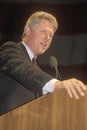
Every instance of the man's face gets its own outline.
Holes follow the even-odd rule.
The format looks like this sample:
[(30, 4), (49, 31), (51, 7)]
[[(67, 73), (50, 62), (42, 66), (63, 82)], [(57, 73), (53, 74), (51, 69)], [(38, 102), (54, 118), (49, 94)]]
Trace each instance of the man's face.
[(47, 20), (43, 19), (40, 23), (34, 26), (32, 30), (29, 29), (29, 32), (27, 36), (28, 36), (27, 39), (27, 44), (31, 50), (34, 54), (35, 55), (37, 56), (42, 54), (49, 48), (54, 34), (54, 30), (52, 24)]

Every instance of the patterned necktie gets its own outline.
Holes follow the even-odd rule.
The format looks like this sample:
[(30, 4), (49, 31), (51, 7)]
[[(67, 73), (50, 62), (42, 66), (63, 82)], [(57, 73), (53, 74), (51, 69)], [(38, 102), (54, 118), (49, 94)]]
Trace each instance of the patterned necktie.
[[(36, 58), (34, 56), (32, 59), (32, 63), (33, 65), (37, 65), (36, 60)], [(36, 92), (34, 93), (35, 97), (36, 98), (37, 98), (41, 95), (40, 94)]]

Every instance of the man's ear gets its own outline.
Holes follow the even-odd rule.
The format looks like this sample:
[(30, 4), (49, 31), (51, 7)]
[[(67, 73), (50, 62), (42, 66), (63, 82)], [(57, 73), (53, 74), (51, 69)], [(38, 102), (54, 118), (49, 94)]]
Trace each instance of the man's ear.
[(24, 31), (26, 35), (29, 35), (30, 31), (30, 28), (29, 27), (25, 27)]

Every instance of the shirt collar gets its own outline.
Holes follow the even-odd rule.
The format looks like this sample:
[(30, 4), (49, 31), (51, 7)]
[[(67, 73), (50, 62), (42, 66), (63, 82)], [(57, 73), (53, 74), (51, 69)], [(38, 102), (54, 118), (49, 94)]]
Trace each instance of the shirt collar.
[(31, 60), (35, 57), (33, 53), (27, 45), (27, 44), (22, 41), (22, 43), (25, 47), (29, 56), (31, 61), (33, 61)]

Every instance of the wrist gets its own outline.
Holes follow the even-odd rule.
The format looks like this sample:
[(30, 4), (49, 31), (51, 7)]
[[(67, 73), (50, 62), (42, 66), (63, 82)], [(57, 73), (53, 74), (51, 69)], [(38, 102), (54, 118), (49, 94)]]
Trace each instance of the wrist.
[(61, 81), (56, 81), (54, 84), (55, 90), (59, 89), (61, 86), (60, 87)]

